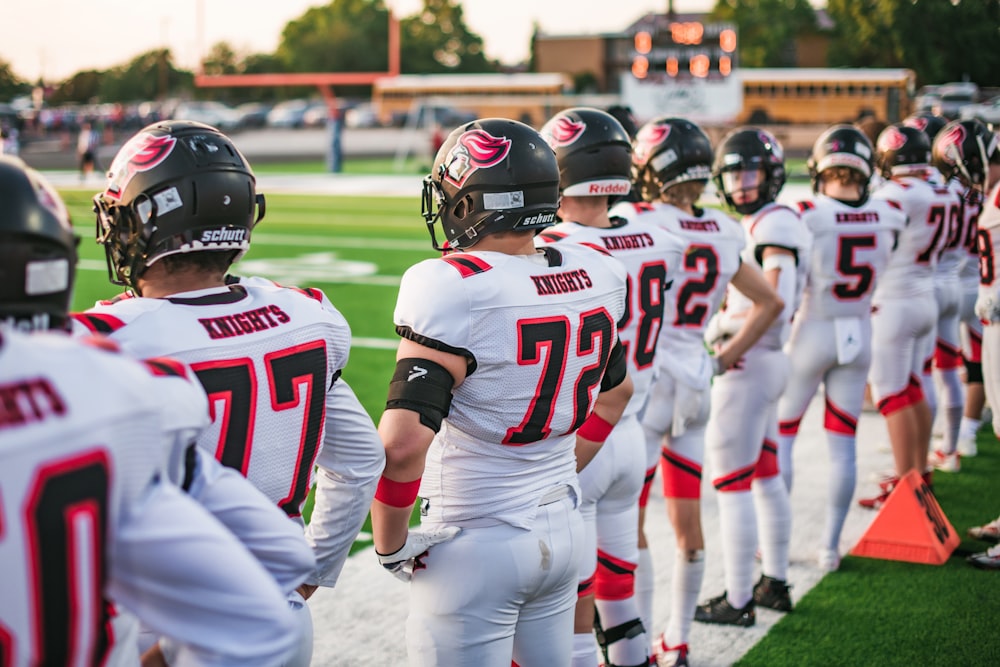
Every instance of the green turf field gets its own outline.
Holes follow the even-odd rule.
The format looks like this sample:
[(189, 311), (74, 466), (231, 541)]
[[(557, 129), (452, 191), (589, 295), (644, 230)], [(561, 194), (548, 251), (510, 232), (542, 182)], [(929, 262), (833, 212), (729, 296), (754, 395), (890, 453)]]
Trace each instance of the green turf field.
[[(987, 545), (965, 539), (949, 562), (940, 567), (847, 557), (838, 572), (826, 577), (746, 655), (739, 665), (1000, 665), (1000, 641), (995, 626), (999, 611), (1000, 573), (976, 570), (965, 563), (964, 555)], [(321, 287), (350, 322), (356, 341), (344, 374), (371, 415), (378, 420), (394, 363), (392, 314), (399, 278), (409, 265), (434, 255), (421, 215), (419, 198), (372, 198), (283, 195), (268, 195), (267, 217), (253, 234), (253, 248), (234, 272), (263, 275), (283, 282)], [(963, 536), (967, 527), (984, 523), (1000, 514), (1000, 446), (992, 436), (980, 436), (980, 457), (963, 460), (961, 474), (937, 474), (936, 495), (956, 530)], [(83, 309), (120, 291), (108, 283), (103, 250), (95, 244), (91, 191), (70, 190), (63, 192), (82, 242), (74, 309)], [(356, 549), (371, 544), (360, 539)]]

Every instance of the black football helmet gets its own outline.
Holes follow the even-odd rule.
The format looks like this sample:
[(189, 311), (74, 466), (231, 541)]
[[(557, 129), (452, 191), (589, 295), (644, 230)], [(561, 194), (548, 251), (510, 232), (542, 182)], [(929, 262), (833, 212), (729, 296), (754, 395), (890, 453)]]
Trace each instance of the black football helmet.
[(663, 192), (671, 186), (688, 181), (708, 181), (711, 177), (711, 169), (714, 157), (710, 139), (699, 126), (686, 119), (673, 117), (658, 117), (644, 124), (639, 130), (633, 143), (632, 168), (632, 179), (634, 187), (638, 188), (642, 199), (649, 201), (658, 200)]
[(876, 142), (876, 164), (883, 177), (890, 178), (897, 167), (929, 167), (931, 159), (931, 143), (925, 131), (902, 123), (895, 123), (885, 128), (879, 135)]
[(118, 152), (110, 166), (106, 189), (94, 197), (97, 242), (106, 248), (110, 282), (137, 289), (137, 281), (145, 269), (163, 257), (186, 252), (225, 251), (233, 253), (233, 261), (238, 260), (249, 248), (251, 230), (265, 215), (264, 197), (255, 191), (255, 177), (247, 161), (230, 139), (213, 127), (192, 121), (165, 121), (147, 126), (131, 138)]
[(540, 134), (555, 152), (560, 172), (560, 190), (564, 196), (606, 196), (615, 197), (627, 195), (631, 188), (631, 140), (620, 122), (606, 112), (591, 108), (571, 108), (555, 115), (541, 129)]
[(922, 112), (912, 115), (906, 118), (902, 121), (904, 125), (917, 128), (925, 132), (932, 143), (940, 130), (948, 123), (948, 119), (943, 116), (929, 112)]
[(66, 207), (57, 193), (39, 173), (25, 165), (19, 158), (0, 156), (0, 277), (0, 324), (27, 331), (64, 328), (67, 324), (74, 281), (79, 238), (74, 234)]
[(964, 185), (981, 191), (985, 189), (990, 161), (996, 158), (998, 136), (979, 120), (962, 120), (949, 122), (936, 136), (932, 149), (932, 160), (934, 165), (947, 179), (958, 178)]
[[(488, 118), (465, 123), (451, 132), (436, 155), (431, 173), (423, 182), (422, 210), (435, 250), (468, 250), (485, 235), (508, 230), (536, 230), (555, 224), (559, 200), (559, 169), (554, 152), (536, 130), (520, 122), (499, 118)], [(435, 225), (440, 220), (447, 243), (442, 247), (436, 238)]]
[(838, 124), (829, 128), (821, 134), (814, 144), (812, 152), (807, 162), (813, 192), (818, 194), (820, 174), (827, 169), (834, 167), (845, 167), (858, 172), (864, 177), (863, 198), (867, 197), (867, 187), (873, 172), (874, 151), (870, 142), (863, 132), (849, 124)]
[[(776, 199), (786, 180), (783, 149), (780, 143), (770, 132), (756, 128), (739, 128), (728, 133), (716, 151), (712, 172), (714, 182), (718, 191), (730, 207), (744, 215), (751, 214)], [(736, 203), (733, 198), (734, 192), (739, 189), (741, 184), (732, 182), (731, 178), (735, 172), (755, 172), (762, 170), (762, 178), (757, 182), (742, 187), (756, 187), (758, 196), (754, 201), (745, 203)]]

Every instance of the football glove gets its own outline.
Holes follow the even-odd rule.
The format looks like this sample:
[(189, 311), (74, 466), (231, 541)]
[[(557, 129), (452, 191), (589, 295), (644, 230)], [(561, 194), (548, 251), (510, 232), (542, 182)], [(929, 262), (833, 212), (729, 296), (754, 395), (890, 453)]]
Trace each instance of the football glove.
[(424, 530), (418, 529), (409, 531), (405, 544), (398, 550), (390, 554), (382, 554), (375, 552), (380, 563), (386, 570), (402, 581), (409, 582), (414, 571), (426, 567), (420, 559), (427, 554), (430, 547), (443, 542), (449, 541), (461, 532), (461, 527), (445, 527), (440, 529), (430, 530)]

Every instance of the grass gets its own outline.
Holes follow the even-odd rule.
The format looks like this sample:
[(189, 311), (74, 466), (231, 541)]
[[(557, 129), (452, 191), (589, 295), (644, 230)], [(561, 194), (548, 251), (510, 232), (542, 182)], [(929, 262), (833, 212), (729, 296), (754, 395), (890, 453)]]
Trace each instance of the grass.
[[(345, 157), (342, 163), (342, 173), (349, 174), (369, 175), (388, 174), (423, 174), (429, 171), (429, 160), (425, 158), (417, 158), (410, 156), (397, 165), (396, 160), (391, 157), (363, 158)], [(260, 163), (254, 167), (255, 172), (262, 174), (305, 174), (328, 173), (328, 168), (325, 160), (302, 160), (296, 161)]]
[(963, 459), (960, 474), (935, 473), (934, 492), (946, 516), (963, 541), (942, 567), (849, 556), (844, 558), (838, 571), (825, 577), (800, 600), (794, 612), (785, 616), (736, 664), (742, 667), (786, 665), (828, 667), (843, 665), (899, 666), (922, 665), (1000, 665), (1000, 637), (996, 632), (1000, 573), (971, 568), (964, 556), (987, 549), (988, 543), (964, 538), (967, 528), (993, 520), (1000, 512), (1000, 496), (997, 492), (1000, 475), (1000, 444), (987, 427), (978, 436), (979, 457)]

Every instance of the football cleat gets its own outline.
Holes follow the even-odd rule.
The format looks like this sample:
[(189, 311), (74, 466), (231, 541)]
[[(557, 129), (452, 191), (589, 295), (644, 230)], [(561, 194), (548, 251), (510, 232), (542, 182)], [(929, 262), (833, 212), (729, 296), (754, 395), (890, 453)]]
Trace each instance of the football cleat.
[(839, 569), (841, 559), (839, 553), (833, 549), (820, 549), (818, 556), (818, 564), (821, 570), (825, 572), (833, 572)]
[(975, 457), (977, 454), (977, 444), (975, 435), (968, 437), (964, 437), (960, 436), (957, 443), (957, 450), (960, 455), (964, 457)]
[(858, 504), (862, 507), (868, 509), (873, 509), (878, 510), (884, 505), (891, 493), (894, 487), (894, 485), (885, 490), (881, 491), (879, 494), (873, 497), (859, 499)]
[(996, 545), (985, 552), (970, 555), (966, 560), (975, 567), (982, 569), (1000, 570), (1000, 545)]
[(653, 660), (650, 664), (659, 667), (688, 667), (688, 644), (682, 644), (675, 646), (667, 646), (662, 633), (653, 643)]
[(996, 542), (1000, 542), (1000, 516), (997, 519), (982, 526), (972, 527), (968, 529), (967, 534), (970, 537), (976, 539)]
[(756, 618), (754, 601), (752, 597), (744, 607), (738, 609), (729, 604), (725, 591), (723, 594), (697, 606), (694, 620), (704, 623), (732, 625), (747, 627), (755, 626)]
[(760, 579), (753, 589), (753, 599), (756, 605), (782, 612), (791, 612), (793, 607), (790, 595), (790, 587), (785, 580), (776, 579), (762, 574)]
[(938, 471), (952, 473), (960, 471), (960, 454), (957, 452), (947, 453), (936, 449), (931, 452), (929, 463), (934, 469)]

